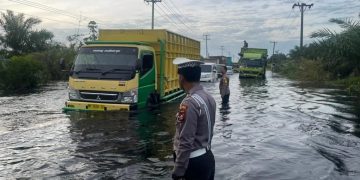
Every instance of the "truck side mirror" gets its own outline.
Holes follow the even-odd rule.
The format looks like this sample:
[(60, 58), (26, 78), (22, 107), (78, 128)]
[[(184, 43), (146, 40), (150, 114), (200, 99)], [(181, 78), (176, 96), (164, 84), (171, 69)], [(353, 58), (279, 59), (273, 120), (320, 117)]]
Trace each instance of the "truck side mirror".
[(141, 64), (141, 59), (138, 59), (136, 63), (136, 70), (141, 71), (141, 70), (142, 64), (141, 66), (142, 62)]
[(64, 58), (61, 58), (59, 61), (60, 68), (61, 70), (65, 70), (66, 67)]

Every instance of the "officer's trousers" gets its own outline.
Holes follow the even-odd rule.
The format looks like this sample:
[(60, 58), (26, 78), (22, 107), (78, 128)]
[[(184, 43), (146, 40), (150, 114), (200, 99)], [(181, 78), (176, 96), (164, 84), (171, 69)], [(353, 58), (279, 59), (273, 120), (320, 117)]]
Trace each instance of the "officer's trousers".
[(188, 167), (186, 171), (184, 176), (186, 180), (214, 180), (215, 166), (215, 161), (214, 156), (211, 150), (206, 150), (208, 151), (204, 154), (200, 156), (194, 158), (190, 158), (189, 161)]
[(222, 97), (222, 104), (228, 104), (229, 102), (229, 98), (230, 94), (228, 94), (223, 96)]

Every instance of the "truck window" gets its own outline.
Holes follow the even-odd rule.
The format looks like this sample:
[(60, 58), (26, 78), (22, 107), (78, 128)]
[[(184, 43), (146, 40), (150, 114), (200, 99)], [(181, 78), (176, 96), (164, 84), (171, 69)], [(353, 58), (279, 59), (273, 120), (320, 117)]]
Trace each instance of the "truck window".
[(153, 68), (153, 63), (154, 65), (153, 58), (154, 60), (153, 55), (154, 54), (145, 54), (143, 57), (141, 71), (141, 75), (143, 75), (147, 73), (147, 72)]
[(133, 78), (136, 72), (136, 68), (138, 59), (138, 48), (129, 47), (95, 46), (90, 47), (84, 47), (80, 49), (75, 61), (72, 76), (76, 78), (93, 79), (115, 79), (128, 80)]

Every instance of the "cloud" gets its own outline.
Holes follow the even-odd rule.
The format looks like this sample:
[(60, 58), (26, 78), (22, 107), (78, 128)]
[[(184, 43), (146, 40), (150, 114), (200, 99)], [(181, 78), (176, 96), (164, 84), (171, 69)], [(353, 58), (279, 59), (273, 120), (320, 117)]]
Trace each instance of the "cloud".
[[(277, 50), (287, 53), (292, 48), (299, 43), (300, 25), (300, 11), (296, 8), (292, 10), (292, 6), (298, 0), (225, 0), (221, 1), (215, 0), (183, 0), (179, 1), (171, 0), (164, 0), (155, 6), (155, 22), (156, 28), (165, 28), (175, 32), (187, 35), (204, 43), (203, 36), (204, 32), (210, 34), (209, 51), (211, 55), (220, 55), (220, 46), (225, 46), (225, 54), (236, 55), (242, 45), (242, 41), (246, 39), (249, 43), (249, 47), (260, 47), (272, 50), (272, 46), (268, 41), (278, 41)], [(90, 20), (94, 20), (98, 23), (100, 28), (150, 28), (151, 22), (151, 6), (146, 4), (143, 0), (106, 0), (100, 1), (96, 0), (80, 1), (64, 0), (60, 1), (40, 0), (35, 1), (73, 14), (79, 18), (81, 14), (80, 28), (78, 18), (74, 18), (24, 5), (16, 3), (12, 1), (0, 1), (0, 11), (7, 9), (25, 13), (29, 16), (35, 16), (39, 17), (44, 21), (38, 28), (45, 28), (54, 32), (57, 41), (66, 41), (65, 37), (75, 33), (79, 27), (80, 33), (87, 33), (86, 25)], [(305, 11), (304, 38), (305, 43), (309, 43), (313, 40), (308, 37), (312, 32), (325, 27), (333, 28), (338, 31), (341, 29), (327, 21), (331, 18), (342, 17), (358, 17), (360, 6), (360, 0), (311, 0), (306, 3), (314, 3), (313, 9)], [(205, 47), (202, 45), (202, 54), (205, 54)]]

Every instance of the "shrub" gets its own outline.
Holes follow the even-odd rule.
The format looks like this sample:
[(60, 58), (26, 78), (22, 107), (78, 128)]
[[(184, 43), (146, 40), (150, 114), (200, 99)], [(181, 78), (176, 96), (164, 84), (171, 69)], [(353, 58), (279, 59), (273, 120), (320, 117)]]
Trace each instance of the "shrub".
[(15, 93), (16, 92), (25, 92), (29, 90), (33, 89), (37, 87), (41, 84), (47, 81), (46, 77), (44, 73), (42, 64), (37, 61), (33, 60), (31, 56), (16, 56), (12, 57), (10, 61), (4, 62), (1, 74), (0, 83), (4, 90), (7, 92)]
[(319, 81), (325, 81), (330, 79), (332, 75), (328, 72), (324, 70), (324, 64), (320, 61), (311, 60), (307, 59), (302, 59), (298, 61), (293, 60), (289, 60), (283, 63), (281, 63), (279, 67), (280, 73), (285, 75), (290, 78), (305, 81), (314, 81), (312, 80)]

